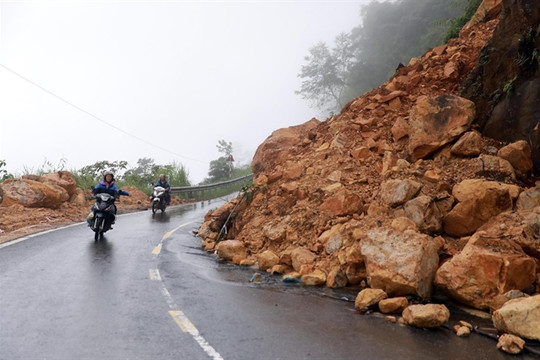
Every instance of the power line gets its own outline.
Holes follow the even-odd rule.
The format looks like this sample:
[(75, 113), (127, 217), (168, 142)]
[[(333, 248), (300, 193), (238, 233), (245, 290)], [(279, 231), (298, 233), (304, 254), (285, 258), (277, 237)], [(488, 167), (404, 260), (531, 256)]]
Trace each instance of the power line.
[(9, 68), (2, 64), (0, 66), (7, 70), (18, 77), (37, 87), (43, 91), (49, 94), (72, 107), (95, 119), (108, 126), (126, 135), (136, 139), (146, 144), (181, 158), (206, 164), (209, 162), (192, 158), (182, 155), (178, 154), (163, 147), (152, 143), (136, 135), (130, 133), (120, 128), (115, 125), (108, 122), (95, 115), (59, 96), (40, 85)]

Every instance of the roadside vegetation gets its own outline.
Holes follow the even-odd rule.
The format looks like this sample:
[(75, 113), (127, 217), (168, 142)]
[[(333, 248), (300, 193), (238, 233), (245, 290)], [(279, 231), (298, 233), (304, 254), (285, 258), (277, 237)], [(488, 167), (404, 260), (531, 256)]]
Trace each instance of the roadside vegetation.
[[(87, 190), (101, 180), (105, 171), (112, 171), (115, 175), (116, 182), (119, 187), (134, 186), (149, 195), (155, 183), (161, 174), (165, 175), (172, 187), (194, 186), (189, 179), (189, 172), (184, 165), (178, 162), (173, 162), (169, 164), (156, 164), (153, 158), (140, 158), (133, 167), (126, 161), (109, 161), (105, 160), (96, 162), (78, 169), (66, 169), (67, 159), (62, 158), (56, 165), (47, 159), (38, 167), (24, 167), (22, 174), (11, 174), (5, 169), (7, 164), (5, 160), (0, 160), (0, 183), (7, 179), (24, 175), (36, 175), (40, 176), (49, 173), (67, 170), (73, 174), (79, 188)], [(232, 143), (221, 139), (217, 146), (219, 152), (224, 155), (210, 162), (208, 176), (200, 185), (207, 185), (217, 183), (245, 176), (251, 173), (250, 165), (234, 166), (233, 150)]]

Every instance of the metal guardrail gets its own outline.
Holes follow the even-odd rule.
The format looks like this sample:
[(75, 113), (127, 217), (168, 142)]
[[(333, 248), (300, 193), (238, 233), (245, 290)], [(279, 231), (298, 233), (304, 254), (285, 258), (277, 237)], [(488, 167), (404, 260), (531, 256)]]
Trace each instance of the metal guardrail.
[(245, 183), (253, 179), (253, 173), (242, 177), (218, 183), (205, 185), (182, 187), (171, 187), (171, 194), (177, 194), (184, 195), (185, 198), (190, 199), (210, 199), (212, 196), (217, 197), (232, 193), (232, 192), (239, 191)]

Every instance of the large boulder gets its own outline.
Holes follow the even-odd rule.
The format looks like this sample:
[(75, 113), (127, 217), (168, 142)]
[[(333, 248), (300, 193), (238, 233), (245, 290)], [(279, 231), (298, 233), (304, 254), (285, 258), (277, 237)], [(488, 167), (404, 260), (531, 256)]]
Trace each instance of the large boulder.
[(292, 266), (295, 271), (302, 273), (304, 266), (308, 266), (313, 264), (316, 258), (315, 254), (309, 250), (304, 248), (297, 248), (292, 250), (290, 254)]
[(420, 159), (432, 154), (446, 144), (454, 140), (470, 128), (472, 122), (475, 116), (475, 107), (472, 101), (453, 95), (443, 95), (435, 97), (422, 97), (418, 99), (416, 104), (411, 111), (409, 121), (411, 131), (409, 145), (409, 152), (414, 160)]
[(484, 141), (481, 135), (476, 131), (469, 131), (459, 138), (459, 139), (451, 148), (451, 153), (454, 155), (464, 157), (474, 157), (480, 155), (484, 147)]
[(513, 168), (524, 174), (529, 173), (533, 169), (533, 165), (531, 155), (531, 148), (527, 141), (521, 140), (503, 147), (498, 151), (497, 155), (501, 158), (505, 159), (511, 164)]
[(326, 253), (330, 255), (340, 249), (344, 241), (344, 237), (341, 231), (342, 227), (343, 229), (343, 224), (338, 224), (329, 229), (324, 232), (319, 236), (318, 241), (325, 246)]
[(45, 183), (59, 186), (66, 190), (66, 191), (70, 197), (75, 193), (77, 188), (77, 184), (75, 179), (72, 173), (68, 171), (57, 171), (59, 172), (50, 173), (46, 174), (41, 177), (41, 182)]
[(524, 297), (508, 301), (499, 309), (494, 312), (492, 317), (494, 325), (498, 331), (509, 333), (525, 338), (536, 340), (540, 340), (540, 294), (529, 297)]
[(323, 211), (329, 212), (332, 216), (339, 216), (357, 214), (361, 213), (365, 210), (364, 208), (364, 204), (360, 196), (348, 190), (343, 189), (336, 192), (337, 193), (329, 197), (323, 202), (319, 208), (322, 212)]
[(496, 232), (500, 238), (511, 240), (520, 246), (525, 253), (530, 256), (540, 260), (540, 207), (528, 210), (519, 210), (515, 212), (506, 212), (494, 217), (477, 230), (479, 231)]
[(516, 209), (523, 210), (532, 209), (536, 207), (540, 207), (540, 181), (535, 188), (528, 189), (524, 191), (520, 194), (516, 203)]
[(257, 260), (258, 264), (260, 270), (266, 270), (271, 269), (271, 268), (279, 263), (279, 256), (274, 253), (274, 252), (270, 250), (266, 250), (261, 253), (257, 256)]
[(228, 261), (233, 261), (236, 259), (244, 259), (247, 253), (246, 249), (244, 245), (241, 241), (237, 240), (224, 240), (226, 241), (219, 242), (216, 247), (217, 255), (222, 259)]
[(443, 219), (447, 214), (453, 205), (454, 199), (452, 196), (442, 196), (434, 198), (424, 195), (423, 196), (419, 196), (405, 203), (404, 207), (405, 213), (417, 226), (420, 231), (431, 234), (442, 232)]
[(13, 204), (20, 204), (25, 207), (34, 208), (38, 208), (38, 207), (55, 209), (60, 207), (65, 202), (69, 199), (69, 195), (65, 189), (56, 185), (43, 183), (38, 181), (26, 179), (7, 179), (2, 186), (4, 193), (4, 200), (2, 204), (4, 206), (9, 206)]
[(413, 180), (405, 179), (407, 180), (389, 180), (385, 182), (381, 185), (381, 198), (383, 202), (387, 205), (391, 207), (395, 207), (403, 204), (413, 198), (419, 193), (422, 188), (423, 184)]
[(444, 244), (427, 235), (420, 234), (412, 230), (399, 231), (392, 229), (379, 228), (369, 231), (361, 241), (361, 252), (364, 257), (370, 287), (384, 290), (390, 296), (395, 296), (413, 294), (428, 299), (432, 296), (432, 282), (439, 263), (438, 251)]
[(254, 174), (258, 174), (263, 171), (271, 169), (276, 165), (282, 163), (287, 160), (289, 160), (289, 153), (293, 145), (300, 143), (302, 139), (302, 135), (317, 126), (320, 122), (315, 119), (313, 119), (301, 125), (279, 129), (273, 132), (257, 149), (252, 162), (252, 170)]
[(435, 285), (453, 299), (478, 309), (489, 309), (495, 297), (514, 289), (522, 290), (534, 283), (536, 275), (536, 263), (534, 259), (526, 255), (518, 244), (510, 238), (483, 231), (477, 231), (469, 240), (461, 252), (445, 263), (437, 271), (434, 281)]
[(455, 186), (452, 192), (452, 194), (459, 203), (443, 218), (444, 231), (452, 236), (459, 237), (469, 235), (473, 233), (492, 217), (497, 215), (505, 211), (511, 210), (513, 205), (513, 195), (517, 197), (519, 187), (516, 189), (510, 185), (506, 185), (491, 181), (477, 180), (464, 180), (463, 182)]

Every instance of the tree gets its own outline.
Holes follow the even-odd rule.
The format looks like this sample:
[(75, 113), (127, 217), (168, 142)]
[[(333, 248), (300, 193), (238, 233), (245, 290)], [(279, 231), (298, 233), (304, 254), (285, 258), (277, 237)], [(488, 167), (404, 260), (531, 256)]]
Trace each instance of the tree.
[(217, 145), (215, 146), (218, 148), (218, 152), (225, 154), (227, 157), (232, 155), (233, 150), (232, 146), (232, 142), (228, 142), (224, 140), (219, 140)]
[(142, 158), (137, 161), (137, 166), (131, 169), (127, 170), (122, 178), (122, 182), (130, 185), (134, 185), (141, 189), (151, 187), (157, 180), (161, 174), (164, 174), (172, 186), (189, 186), (190, 184), (188, 177), (188, 172), (181, 163), (173, 162), (172, 164), (164, 165), (155, 164), (154, 160), (150, 158)]
[(137, 166), (126, 171), (123, 177), (124, 182), (135, 185), (140, 188), (145, 188), (151, 186), (155, 181), (155, 174), (157, 166), (152, 158), (142, 158), (137, 160)]
[(332, 111), (339, 110), (343, 106), (342, 95), (347, 83), (346, 79), (352, 63), (352, 54), (351, 39), (346, 33), (342, 33), (336, 37), (335, 43), (335, 47), (330, 51), (324, 42), (320, 42), (314, 46), (309, 50), (310, 54), (303, 59), (308, 63), (302, 66), (300, 74), (297, 76), (303, 79), (300, 90), (294, 92), (310, 101), (316, 107), (324, 111)]
[(360, 9), (360, 25), (354, 28), (348, 33), (342, 33), (335, 38), (335, 47), (330, 50), (324, 42), (319, 42), (309, 50), (309, 55), (305, 57), (307, 64), (302, 66), (298, 76), (303, 79), (300, 90), (295, 92), (320, 110), (331, 113), (341, 109), (344, 104), (366, 92), (379, 86), (393, 75), (400, 63), (408, 64), (411, 58), (422, 55), (428, 49), (439, 45), (445, 41), (445, 34), (450, 27), (458, 24), (458, 31), (474, 12), (481, 0), (401, 0), (380, 2), (375, 0)]
[(219, 157), (219, 158), (210, 162), (208, 176), (209, 174), (209, 178), (205, 179), (202, 183), (212, 183), (221, 181), (229, 179), (231, 175), (233, 167), (232, 164), (233, 159), (232, 157), (233, 151), (232, 142), (228, 142), (224, 140), (219, 140), (217, 145), (218, 151), (225, 155)]
[(223, 156), (217, 159), (210, 162), (208, 176), (209, 174), (209, 182), (212, 183), (221, 181), (226, 180), (229, 178), (230, 169), (230, 165), (228, 164), (227, 157)]

